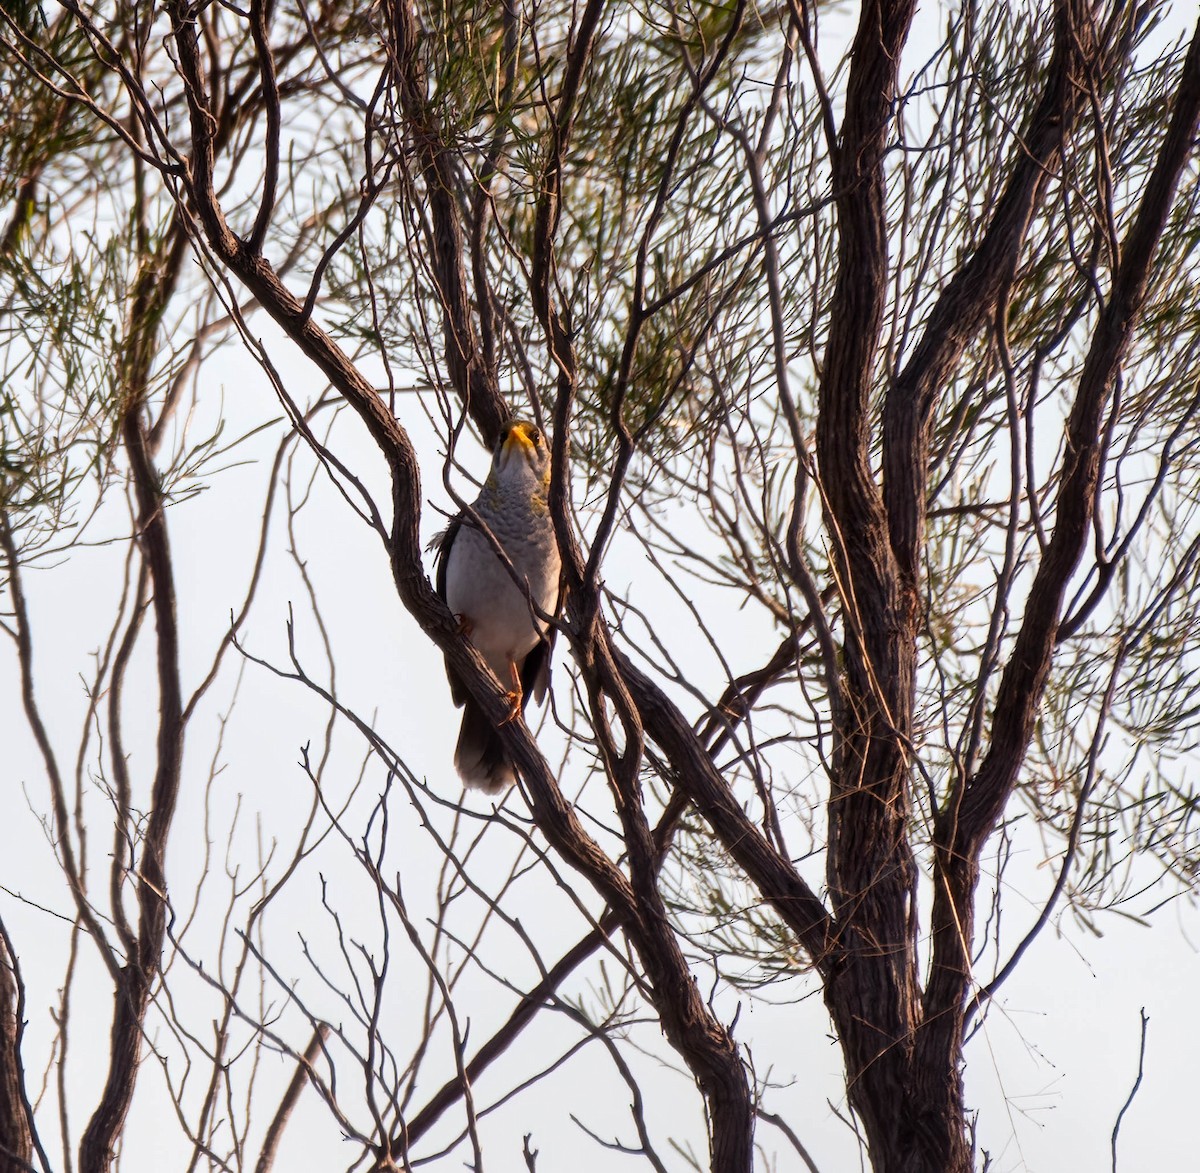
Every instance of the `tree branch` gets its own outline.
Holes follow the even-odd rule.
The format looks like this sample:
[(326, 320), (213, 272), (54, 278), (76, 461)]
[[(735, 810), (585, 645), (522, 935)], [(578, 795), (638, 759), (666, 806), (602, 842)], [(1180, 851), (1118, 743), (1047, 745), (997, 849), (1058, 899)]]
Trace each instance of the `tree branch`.
[(465, 408), (480, 429), (486, 447), (491, 448), (510, 412), (499, 390), (496, 370), (486, 359), (478, 339), (471, 307), (464, 255), (464, 237), (456, 194), (458, 185), (443, 129), (438, 125), (426, 92), (426, 81), (420, 57), (421, 36), (417, 15), (409, 0), (387, 0), (389, 67), (406, 136), (410, 139), (423, 177), (426, 205), (432, 224), (429, 263), (441, 303), (444, 335), (443, 353), (449, 377)]
[(1000, 685), (992, 725), (991, 747), (977, 774), (967, 785), (954, 844), (957, 853), (971, 853), (992, 830), (1015, 781), (1042, 697), (1054, 647), (1064, 592), (1085, 546), (1094, 503), (1105, 406), (1144, 302), (1150, 265), (1168, 216), (1179, 177), (1192, 154), (1200, 110), (1200, 31), (1198, 27), (1184, 62), (1170, 125), (1131, 226), (1121, 246), (1121, 257), (1109, 298), (1095, 330), (1067, 427), (1065, 462), (1061, 473), (1055, 528), (1032, 585), (1024, 619)]
[(276, 1112), (271, 1121), (264, 1139), (262, 1150), (255, 1168), (256, 1173), (268, 1173), (272, 1169), (282, 1135), (293, 1112), (315, 1062), (331, 1032), (331, 1028), (323, 1023), (318, 1026), (302, 1056), (298, 1059), (295, 1071)]
[(992, 718), (990, 746), (976, 774), (961, 785), (935, 830), (937, 868), (931, 924), (932, 946), (930, 977), (924, 996), (926, 1024), (920, 1043), (928, 1070), (943, 1069), (957, 1051), (970, 985), (970, 953), (974, 921), (973, 897), (978, 882), (980, 853), (1010, 798), (1028, 748), (1049, 676), (1066, 588), (1087, 544), (1105, 434), (1103, 413), (1144, 302), (1150, 265), (1169, 212), (1178, 179), (1192, 154), (1200, 109), (1200, 29), (1198, 25), (1182, 69), (1169, 126), (1132, 223), (1124, 239), (1110, 295), (1095, 328), (1068, 423), (1054, 529), (1032, 582), (1020, 628), (1001, 678)]
[(964, 350), (992, 316), (1001, 296), (1013, 279), (1032, 215), (1061, 157), (1064, 143), (1070, 136), (1084, 107), (1084, 76), (1093, 69), (1098, 77), (1111, 63), (1111, 55), (1100, 56), (1090, 10), (1085, 0), (1059, 0), (1055, 8), (1054, 47), (1042, 95), (1017, 139), (1008, 179), (975, 252), (955, 273), (934, 306), (909, 361), (887, 393), (883, 417), (883, 488), (890, 542), (904, 579), (914, 591), (918, 583), (921, 543), (925, 522), (930, 430), (937, 405)]

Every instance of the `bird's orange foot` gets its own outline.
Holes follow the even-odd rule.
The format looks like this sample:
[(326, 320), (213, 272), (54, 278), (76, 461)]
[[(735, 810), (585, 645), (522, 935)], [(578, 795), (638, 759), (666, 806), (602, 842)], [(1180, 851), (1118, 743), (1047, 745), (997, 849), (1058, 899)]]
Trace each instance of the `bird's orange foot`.
[(509, 713), (503, 723), (507, 724), (517, 718), (520, 714), (522, 709), (523, 691), (519, 668), (515, 661), (509, 659), (509, 666), (512, 688), (505, 693), (505, 699), (509, 706)]
[(463, 636), (470, 638), (473, 631), (473, 624), (467, 616), (462, 614), (456, 614), (456, 618), (458, 626), (458, 633)]
[(522, 693), (509, 691), (505, 693), (505, 700), (509, 707), (508, 715), (503, 719), (502, 724), (508, 724), (520, 716), (522, 709)]

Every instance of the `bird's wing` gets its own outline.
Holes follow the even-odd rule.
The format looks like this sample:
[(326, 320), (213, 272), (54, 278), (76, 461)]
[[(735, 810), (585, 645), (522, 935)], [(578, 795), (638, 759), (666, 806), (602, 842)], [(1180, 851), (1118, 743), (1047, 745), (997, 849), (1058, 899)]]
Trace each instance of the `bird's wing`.
[[(430, 545), (436, 550), (435, 563), (435, 591), (443, 602), (447, 602), (447, 587), (446, 580), (450, 549), (463, 524), (463, 515), (460, 513), (451, 519), (446, 529), (434, 537)], [(456, 707), (461, 707), (467, 698), (467, 691), (447, 660), (446, 669), (451, 691), (452, 700)]]
[[(557, 632), (555, 625), (550, 625), (537, 645), (524, 660), (520, 672), (523, 697), (523, 708), (531, 693), (538, 704), (543, 703), (549, 686), (551, 657)], [(567, 591), (565, 581), (560, 579), (559, 593), (553, 612), (554, 619), (558, 620), (563, 613)]]
[(550, 671), (550, 655), (553, 643), (554, 630), (550, 630), (524, 659), (520, 669), (520, 677), (522, 693), (521, 702), (523, 712), (531, 696), (541, 705), (543, 701), (548, 687)]
[(435, 551), (435, 590), (444, 603), (447, 599), (446, 582), (447, 566), (450, 549), (463, 523), (463, 515), (459, 513), (451, 519), (446, 529), (435, 535), (429, 544)]

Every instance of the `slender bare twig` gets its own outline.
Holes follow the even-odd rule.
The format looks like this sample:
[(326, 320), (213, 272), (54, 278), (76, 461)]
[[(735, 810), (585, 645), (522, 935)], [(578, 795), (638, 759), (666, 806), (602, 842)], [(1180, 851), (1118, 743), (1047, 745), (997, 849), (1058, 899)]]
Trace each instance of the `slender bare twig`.
[(1139, 1010), (1140, 1020), (1140, 1035), (1138, 1057), (1138, 1067), (1135, 1080), (1127, 1097), (1118, 1113), (1112, 1132), (1110, 1141), (1112, 1173), (1117, 1173), (1117, 1148), (1120, 1129), (1125, 1116), (1130, 1108), (1143, 1080), (1149, 1019), (1144, 1007)]

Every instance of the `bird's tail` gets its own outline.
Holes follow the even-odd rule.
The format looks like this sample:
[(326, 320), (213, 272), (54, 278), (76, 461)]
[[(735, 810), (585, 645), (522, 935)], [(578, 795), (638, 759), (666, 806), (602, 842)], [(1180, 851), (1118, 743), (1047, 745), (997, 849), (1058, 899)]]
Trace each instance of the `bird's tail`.
[(454, 758), (455, 765), (465, 785), (492, 794), (502, 792), (516, 781), (515, 769), (505, 752), (499, 736), (484, 712), (468, 696), (465, 700), (462, 723)]

